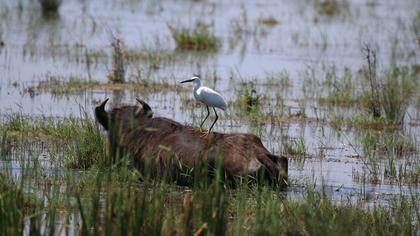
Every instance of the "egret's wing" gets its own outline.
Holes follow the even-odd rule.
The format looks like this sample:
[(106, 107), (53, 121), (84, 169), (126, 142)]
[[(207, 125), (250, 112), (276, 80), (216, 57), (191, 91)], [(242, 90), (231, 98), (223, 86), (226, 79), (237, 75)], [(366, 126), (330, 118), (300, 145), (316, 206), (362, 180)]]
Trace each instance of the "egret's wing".
[(206, 87), (200, 87), (197, 91), (200, 97), (200, 101), (206, 104), (207, 105), (214, 107), (217, 107), (221, 109), (225, 110), (227, 106), (227, 104), (225, 100), (221, 94), (210, 88)]

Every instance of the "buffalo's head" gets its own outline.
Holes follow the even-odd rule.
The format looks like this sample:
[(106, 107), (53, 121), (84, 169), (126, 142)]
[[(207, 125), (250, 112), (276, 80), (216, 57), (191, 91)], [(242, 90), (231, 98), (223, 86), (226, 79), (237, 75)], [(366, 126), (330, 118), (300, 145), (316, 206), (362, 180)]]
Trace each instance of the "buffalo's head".
[(105, 106), (109, 99), (108, 97), (107, 99), (100, 104), (100, 105), (95, 108), (95, 114), (96, 120), (106, 129), (104, 130), (109, 130), (110, 125), (115, 125), (115, 121), (119, 122), (123, 119), (129, 119), (133, 120), (134, 119), (139, 120), (153, 118), (153, 112), (151, 108), (147, 103), (142, 100), (138, 98), (136, 99), (140, 104), (142, 106), (124, 106), (112, 109), (110, 112), (105, 111)]

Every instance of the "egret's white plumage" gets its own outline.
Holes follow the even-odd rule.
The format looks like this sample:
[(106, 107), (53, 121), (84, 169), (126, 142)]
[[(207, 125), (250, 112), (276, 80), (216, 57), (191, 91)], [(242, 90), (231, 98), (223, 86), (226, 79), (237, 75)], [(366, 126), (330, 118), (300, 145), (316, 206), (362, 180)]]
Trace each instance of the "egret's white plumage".
[(209, 107), (213, 107), (213, 109), (216, 115), (216, 118), (209, 130), (208, 133), (209, 133), (216, 122), (218, 118), (215, 108), (216, 107), (220, 109), (224, 110), (227, 108), (227, 104), (225, 100), (220, 93), (217, 92), (212, 89), (207, 87), (201, 86), (201, 79), (197, 76), (193, 76), (190, 80), (186, 80), (181, 82), (181, 83), (192, 82), (194, 83), (193, 91), (194, 97), (196, 100), (205, 104), (207, 109), (208, 113), (206, 117), (202, 122), (200, 126), (200, 130), (204, 122), (208, 117), (210, 113), (208, 106)]
[(228, 107), (225, 101), (221, 95), (217, 92), (207, 87), (201, 87), (194, 91), (194, 95), (197, 100), (211, 107), (216, 107), (221, 109), (224, 110)]

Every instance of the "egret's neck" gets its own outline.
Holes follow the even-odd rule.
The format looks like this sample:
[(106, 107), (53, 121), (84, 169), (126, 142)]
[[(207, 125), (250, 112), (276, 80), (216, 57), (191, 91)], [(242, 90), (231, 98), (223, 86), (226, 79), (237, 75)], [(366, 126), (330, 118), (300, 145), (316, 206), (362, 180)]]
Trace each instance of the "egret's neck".
[(196, 92), (198, 88), (199, 89), (201, 86), (201, 81), (198, 79), (194, 81), (194, 89), (193, 87), (194, 92)]

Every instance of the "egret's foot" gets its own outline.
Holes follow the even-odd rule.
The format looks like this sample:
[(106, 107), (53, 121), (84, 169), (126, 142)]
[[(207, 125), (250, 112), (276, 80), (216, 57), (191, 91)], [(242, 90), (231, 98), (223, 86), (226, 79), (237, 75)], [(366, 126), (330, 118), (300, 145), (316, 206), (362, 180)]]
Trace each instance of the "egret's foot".
[(210, 134), (210, 132), (206, 131), (207, 132), (202, 132), (202, 133), (201, 137), (205, 139), (208, 139)]
[(198, 127), (193, 127), (195, 128), (191, 128), (189, 129), (195, 132), (198, 132), (203, 133), (206, 131), (204, 130), (200, 127), (196, 128)]

